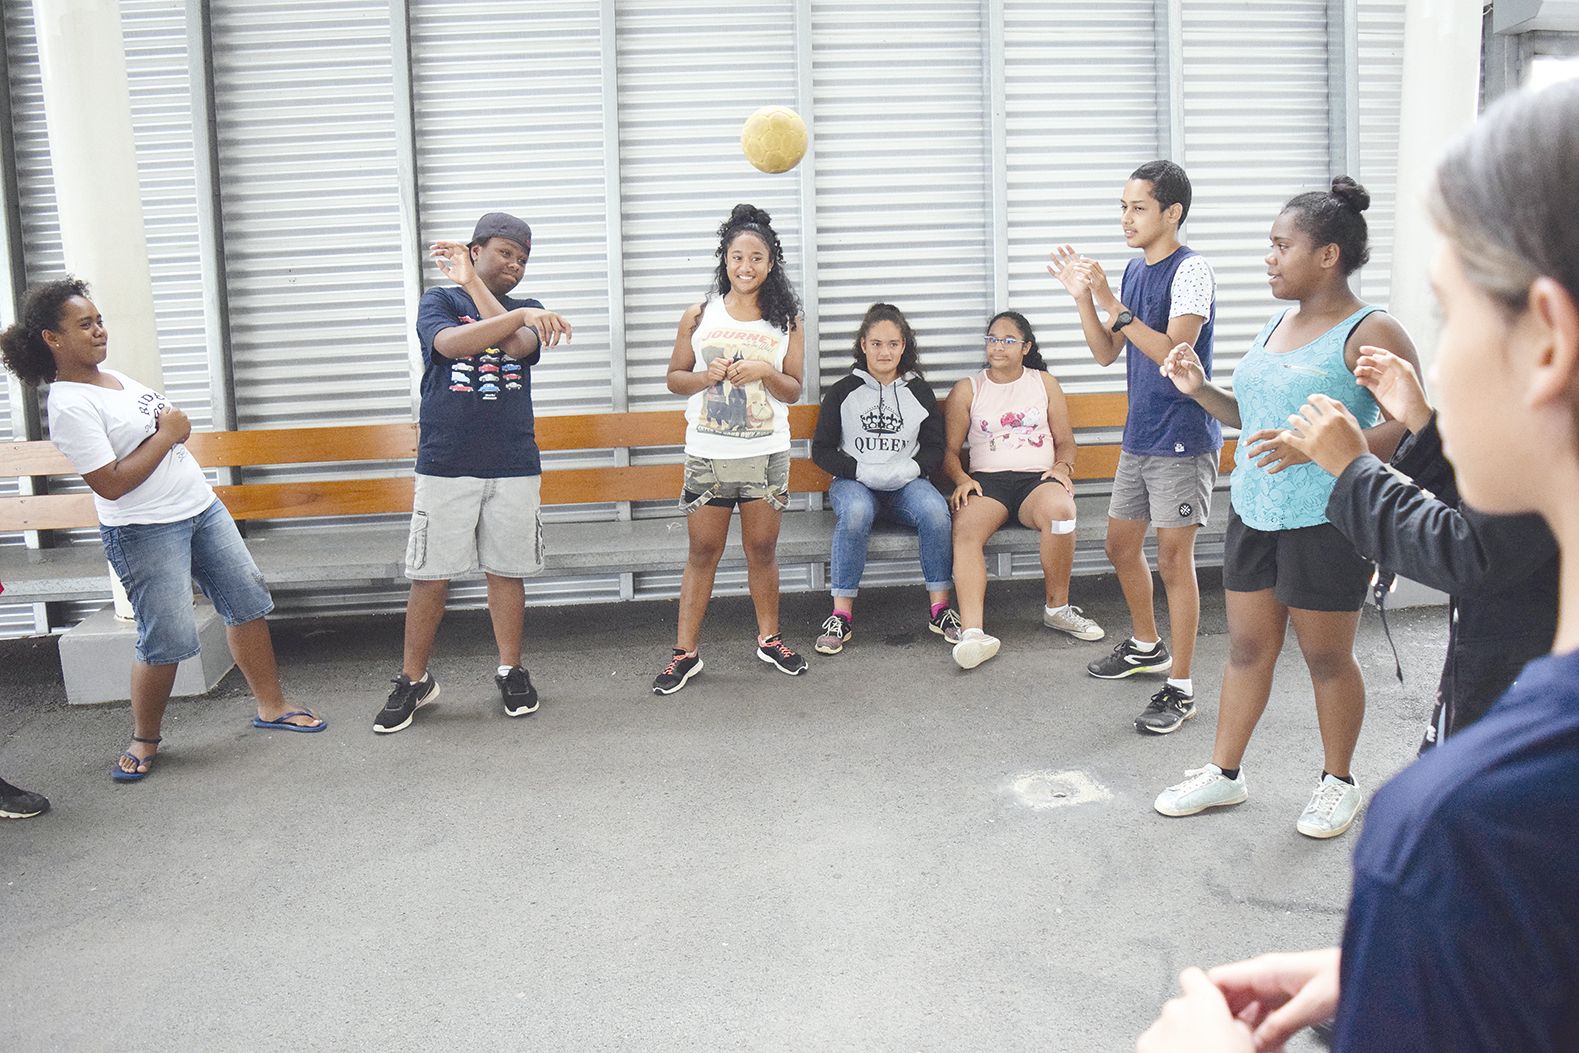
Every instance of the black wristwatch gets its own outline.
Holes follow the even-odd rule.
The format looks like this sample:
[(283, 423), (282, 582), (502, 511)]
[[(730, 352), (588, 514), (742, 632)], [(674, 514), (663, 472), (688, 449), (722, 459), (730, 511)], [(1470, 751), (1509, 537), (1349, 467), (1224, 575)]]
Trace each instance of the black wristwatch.
[(1118, 333), (1135, 320), (1135, 315), (1129, 309), (1123, 309), (1116, 317), (1111, 327), (1112, 332)]

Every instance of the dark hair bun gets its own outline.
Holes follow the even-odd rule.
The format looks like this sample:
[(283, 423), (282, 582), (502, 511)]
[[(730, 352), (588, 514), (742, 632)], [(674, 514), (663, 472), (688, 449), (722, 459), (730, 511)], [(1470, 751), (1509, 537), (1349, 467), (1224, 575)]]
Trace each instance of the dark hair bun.
[(1348, 175), (1341, 175), (1333, 178), (1330, 193), (1346, 206), (1357, 213), (1362, 213), (1370, 207), (1371, 196), (1364, 186)]
[(749, 224), (771, 229), (771, 217), (766, 211), (747, 203), (741, 203), (734, 207), (725, 226), (734, 227)]

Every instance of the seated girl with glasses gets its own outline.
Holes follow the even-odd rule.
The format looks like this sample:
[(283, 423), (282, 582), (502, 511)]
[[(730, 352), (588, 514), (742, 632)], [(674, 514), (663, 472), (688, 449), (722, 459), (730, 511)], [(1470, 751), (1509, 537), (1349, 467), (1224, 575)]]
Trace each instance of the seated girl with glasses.
[[(1011, 518), (1041, 533), (1040, 551), (1046, 594), (1043, 624), (1083, 640), (1100, 640), (1105, 631), (1069, 603), (1069, 585), (1074, 555), (1076, 514), (1072, 483), (1076, 445), (1065, 398), (1059, 383), (1048, 373), (1029, 322), (1018, 312), (1006, 311), (992, 317), (985, 338), (987, 368), (956, 383), (945, 404), (944, 469), (955, 485), (951, 501), (955, 510), (953, 536), (954, 579), (963, 631), (952, 655), (961, 668), (972, 669), (999, 653), (1000, 641), (983, 631), (986, 579), (985, 542)], [(961, 447), (968, 447), (969, 472), (960, 459)]]

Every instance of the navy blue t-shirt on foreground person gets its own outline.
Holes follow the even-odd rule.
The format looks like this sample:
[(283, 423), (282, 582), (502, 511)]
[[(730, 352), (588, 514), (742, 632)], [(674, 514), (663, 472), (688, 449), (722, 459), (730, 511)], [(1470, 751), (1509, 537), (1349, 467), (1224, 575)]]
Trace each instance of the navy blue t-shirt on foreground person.
[(404, 570), (412, 583), (407, 605), (402, 669), (387, 700), (374, 719), (374, 732), (393, 733), (410, 726), (416, 709), (437, 699), (440, 690), (427, 665), (444, 611), (450, 578), (480, 569), (486, 574), (489, 612), (500, 661), (495, 680), (508, 716), (523, 716), (538, 709), (538, 695), (521, 660), (525, 578), (542, 571), (543, 545), (540, 512), (540, 456), (535, 440), (530, 371), (543, 349), (571, 336), (570, 324), (534, 299), (512, 299), (508, 294), (520, 283), (531, 249), (531, 228), (523, 221), (505, 213), (488, 213), (479, 220), (469, 245), (443, 241), (432, 245), (432, 257), (453, 285), (428, 289), (419, 305), (416, 329), (424, 356), (414, 503)]
[[(1138, 1042), (1140, 1053), (1220, 1052), (1277, 1049), (1299, 1028), (1336, 1017), (1335, 1048), (1342, 1053), (1451, 1053), (1499, 1050), (1546, 1053), (1579, 1049), (1579, 835), (1579, 495), (1579, 213), (1579, 81), (1503, 98), (1450, 151), (1438, 167), (1431, 211), (1444, 239), (1431, 271), (1444, 319), (1434, 367), (1441, 434), (1464, 500), (1487, 514), (1539, 514), (1550, 526), (1560, 552), (1559, 612), (1553, 654), (1534, 660), (1482, 719), (1423, 756), (1376, 795), (1355, 854), (1354, 886), (1341, 949), (1260, 958), (1181, 976), (1183, 991)], [(1291, 419), (1293, 444), (1337, 425), (1342, 409), (1318, 396)]]

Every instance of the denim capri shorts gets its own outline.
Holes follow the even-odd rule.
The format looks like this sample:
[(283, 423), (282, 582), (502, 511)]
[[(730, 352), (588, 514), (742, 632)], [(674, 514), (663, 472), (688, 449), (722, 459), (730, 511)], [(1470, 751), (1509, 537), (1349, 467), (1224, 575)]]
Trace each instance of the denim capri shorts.
[(194, 579), (229, 627), (262, 618), (274, 608), (272, 598), (226, 507), (217, 499), (198, 515), (171, 523), (99, 526), (106, 556), (123, 583), (134, 610), (137, 629), (136, 660), (149, 665), (172, 665), (198, 654), (200, 649), (192, 603), (192, 584)]

